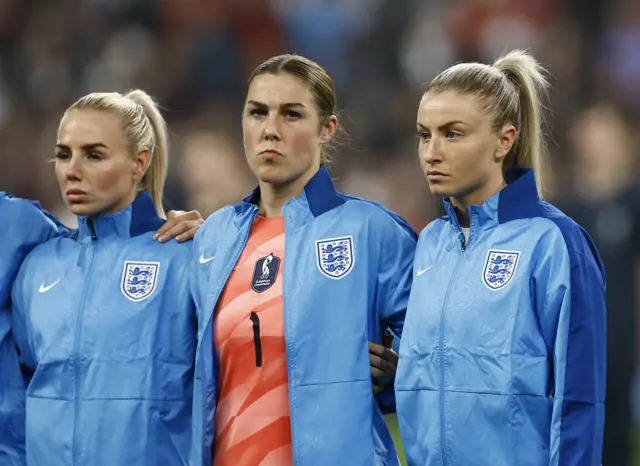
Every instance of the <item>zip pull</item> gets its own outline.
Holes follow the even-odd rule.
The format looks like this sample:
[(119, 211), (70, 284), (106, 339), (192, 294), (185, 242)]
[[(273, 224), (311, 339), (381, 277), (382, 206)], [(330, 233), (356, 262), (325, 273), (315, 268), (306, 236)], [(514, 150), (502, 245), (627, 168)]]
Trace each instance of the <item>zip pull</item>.
[(89, 227), (91, 232), (91, 237), (93, 241), (97, 240), (97, 236), (95, 230), (93, 221), (91, 218), (87, 218), (87, 223)]

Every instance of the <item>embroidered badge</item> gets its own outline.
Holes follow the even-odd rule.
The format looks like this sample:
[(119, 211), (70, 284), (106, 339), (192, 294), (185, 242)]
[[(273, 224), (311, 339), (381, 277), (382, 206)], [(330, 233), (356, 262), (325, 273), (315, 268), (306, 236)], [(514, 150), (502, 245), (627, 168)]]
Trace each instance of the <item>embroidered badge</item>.
[(121, 289), (125, 297), (135, 302), (144, 300), (150, 296), (155, 291), (159, 273), (160, 262), (138, 261), (125, 261), (122, 278)]
[(267, 256), (259, 259), (256, 263), (251, 285), (253, 290), (259, 293), (263, 292), (270, 288), (276, 281), (281, 262), (281, 259), (276, 256), (270, 254)]
[(516, 271), (517, 265), (521, 254), (520, 251), (515, 251), (493, 250), (488, 251), (483, 271), (483, 282), (490, 290), (497, 290), (506, 286), (512, 279)]
[(353, 268), (355, 261), (355, 257), (353, 245), (353, 240), (351, 236), (337, 238), (320, 240), (316, 241), (316, 248), (317, 264), (320, 271), (326, 276), (333, 279), (340, 279), (348, 275)]

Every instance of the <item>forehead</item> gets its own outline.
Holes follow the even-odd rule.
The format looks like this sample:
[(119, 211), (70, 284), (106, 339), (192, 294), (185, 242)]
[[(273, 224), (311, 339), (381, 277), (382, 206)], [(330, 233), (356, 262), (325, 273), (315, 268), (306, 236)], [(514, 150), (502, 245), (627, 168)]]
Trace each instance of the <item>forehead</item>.
[(247, 100), (253, 100), (270, 106), (288, 103), (301, 103), (307, 105), (313, 104), (313, 96), (307, 85), (301, 79), (286, 73), (279, 73), (277, 74), (266, 74), (260, 75), (253, 79), (249, 87), (247, 95)]
[(436, 93), (427, 92), (423, 96), (418, 109), (417, 122), (425, 127), (432, 126), (437, 126), (452, 121), (460, 121), (472, 124), (477, 123), (481, 120), (487, 117), (483, 110), (477, 97), (471, 94), (460, 93), (453, 91), (447, 91)]
[(89, 110), (73, 110), (65, 114), (62, 119), (58, 131), (58, 143), (68, 145), (100, 142), (113, 144), (122, 139), (123, 135), (119, 117), (116, 115), (105, 111)]

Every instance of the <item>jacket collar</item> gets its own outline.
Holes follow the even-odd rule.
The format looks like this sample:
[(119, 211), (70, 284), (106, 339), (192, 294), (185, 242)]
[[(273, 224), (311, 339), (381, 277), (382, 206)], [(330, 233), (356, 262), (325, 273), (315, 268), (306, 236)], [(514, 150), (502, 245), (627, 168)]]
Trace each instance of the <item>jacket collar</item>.
[[(316, 173), (307, 184), (299, 197), (290, 200), (284, 205), (284, 210), (287, 210), (296, 208), (308, 211), (313, 217), (317, 217), (345, 203), (346, 199), (336, 189), (326, 166), (322, 165)], [(253, 211), (258, 204), (260, 199), (260, 189), (258, 185), (236, 208), (238, 214), (248, 211)]]
[[(532, 169), (515, 168), (508, 170), (505, 174), (506, 187), (491, 197), (481, 205), (469, 205), (469, 213), (474, 225), (481, 227), (491, 224), (501, 224), (513, 220), (537, 217), (541, 215), (541, 200), (538, 194), (534, 173)], [(448, 217), (458, 226), (455, 210), (449, 199), (445, 197), (443, 201)]]
[(101, 240), (108, 237), (129, 238), (137, 236), (144, 233), (157, 230), (165, 221), (158, 216), (152, 198), (148, 192), (144, 192), (138, 196), (134, 202), (126, 208), (113, 214), (105, 216), (92, 217), (80, 216), (78, 219), (78, 229), (80, 239), (87, 238), (91, 239), (95, 235), (95, 239)]

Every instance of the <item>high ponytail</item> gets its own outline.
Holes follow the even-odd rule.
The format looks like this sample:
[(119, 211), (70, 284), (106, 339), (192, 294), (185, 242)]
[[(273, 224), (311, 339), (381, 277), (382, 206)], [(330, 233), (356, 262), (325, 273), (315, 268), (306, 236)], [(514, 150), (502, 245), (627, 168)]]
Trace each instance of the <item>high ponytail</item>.
[(543, 119), (542, 100), (549, 85), (544, 75), (545, 71), (532, 56), (521, 50), (514, 50), (498, 59), (491, 65), (476, 63), (463, 63), (452, 66), (435, 77), (429, 84), (427, 92), (442, 92), (450, 90), (476, 95), (483, 104), (487, 112), (492, 115), (494, 128), (499, 129), (508, 124), (514, 125), (517, 130), (516, 140), (504, 162), (504, 169), (519, 167), (533, 169), (539, 194), (542, 195), (542, 166), (546, 153), (546, 149), (542, 127)]
[(136, 153), (145, 148), (149, 151), (149, 166), (140, 184), (139, 191), (149, 191), (158, 215), (165, 218), (162, 201), (163, 197), (163, 192), (168, 170), (168, 140), (166, 123), (155, 102), (147, 93), (141, 90), (133, 90), (125, 95), (118, 93), (94, 93), (86, 95), (74, 103), (66, 112), (77, 109), (86, 109), (108, 111), (121, 117), (125, 137), (132, 153)]
[(518, 135), (511, 152), (505, 162), (515, 166), (534, 169), (538, 191), (542, 192), (542, 184), (541, 175), (543, 162), (547, 154), (542, 128), (543, 119), (542, 112), (542, 100), (548, 87), (548, 82), (544, 75), (544, 70), (532, 56), (520, 50), (515, 50), (500, 58), (492, 66), (500, 71), (515, 88), (518, 100), (518, 119), (517, 123)]
[(161, 217), (165, 217), (162, 200), (163, 196), (164, 186), (168, 171), (168, 146), (167, 125), (155, 101), (145, 92), (141, 90), (132, 90), (124, 96), (134, 102), (141, 107), (150, 125), (153, 136), (153, 142), (146, 144), (139, 143), (149, 138), (143, 137), (139, 139), (138, 146), (148, 147), (150, 152), (150, 159), (149, 166), (141, 182), (141, 190), (149, 192), (153, 200), (157, 212)]

